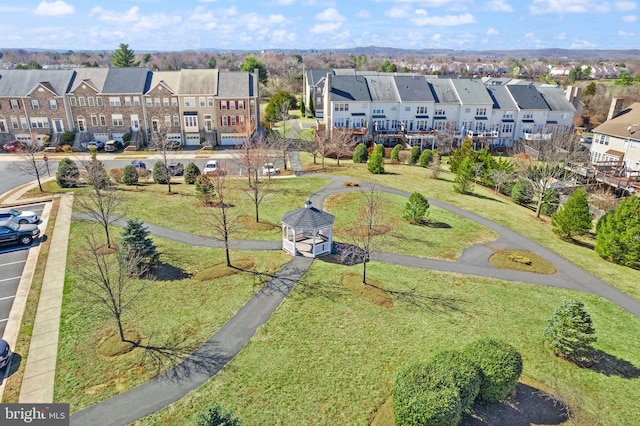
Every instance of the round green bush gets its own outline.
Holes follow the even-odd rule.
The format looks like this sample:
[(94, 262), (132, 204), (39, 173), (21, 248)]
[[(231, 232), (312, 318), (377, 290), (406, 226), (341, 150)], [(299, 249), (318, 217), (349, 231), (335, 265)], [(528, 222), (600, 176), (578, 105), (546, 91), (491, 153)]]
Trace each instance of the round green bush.
[(396, 144), (392, 150), (390, 154), (390, 160), (398, 162), (399, 160), (399, 154), (400, 152), (403, 148), (402, 144)]
[(369, 159), (367, 167), (368, 171), (373, 174), (381, 174), (385, 172), (384, 165), (384, 160), (383, 156), (378, 149), (374, 149)]
[(69, 188), (77, 186), (79, 183), (79, 178), (80, 174), (79, 169), (75, 162), (69, 158), (63, 158), (60, 162), (56, 174), (56, 181), (58, 185), (62, 188)]
[(412, 165), (417, 163), (421, 154), (420, 147), (418, 146), (413, 146), (410, 151), (410, 155), (408, 161), (409, 164)]
[(524, 179), (520, 179), (513, 186), (511, 190), (511, 197), (513, 201), (517, 204), (525, 205), (532, 202), (533, 194), (533, 188), (530, 182)]
[(152, 173), (152, 177), (155, 183), (161, 184), (165, 184), (169, 181), (170, 177), (169, 172), (166, 167), (161, 161), (157, 161), (154, 165)]
[(436, 369), (440, 371), (444, 374), (449, 374), (452, 382), (457, 388), (460, 394), (461, 410), (466, 411), (471, 407), (479, 392), (482, 378), (479, 368), (471, 362), (467, 356), (461, 351), (449, 350), (451, 351), (442, 351), (438, 353), (431, 359), (430, 364)]
[(430, 164), (433, 159), (434, 152), (431, 150), (424, 150), (420, 155), (418, 162), (421, 167), (426, 167)]
[(121, 179), (122, 183), (126, 184), (127, 185), (134, 185), (138, 183), (139, 176), (138, 175), (137, 168), (130, 164), (124, 167)]
[(420, 362), (411, 362), (400, 369), (396, 376), (392, 390), (394, 422), (396, 426), (443, 425), (458, 425), (462, 414), (459, 391), (451, 381), (450, 375), (446, 374), (430, 365)]
[(368, 151), (365, 145), (361, 143), (356, 146), (356, 147), (353, 154), (353, 158), (352, 158), (354, 163), (366, 163), (368, 159)]
[(184, 170), (184, 179), (187, 184), (195, 184), (197, 178), (201, 173), (200, 169), (198, 167), (195, 163), (191, 162), (189, 163), (188, 163)]
[(463, 352), (474, 365), (480, 370), (482, 378), (479, 392), (476, 401), (483, 403), (489, 403), (501, 400), (507, 397), (515, 387), (522, 372), (523, 366), (522, 358), (519, 352), (511, 345), (501, 340), (490, 338), (483, 338), (475, 341), (464, 347)]

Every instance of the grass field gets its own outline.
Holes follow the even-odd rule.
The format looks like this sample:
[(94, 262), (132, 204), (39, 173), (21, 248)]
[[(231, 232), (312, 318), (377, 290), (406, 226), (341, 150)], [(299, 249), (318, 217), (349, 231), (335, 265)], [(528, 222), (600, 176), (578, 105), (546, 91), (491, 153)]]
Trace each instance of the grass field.
[[(640, 331), (640, 321), (609, 302), (594, 296), (565, 290), (412, 269), (372, 262), (369, 268), (370, 279), (382, 284), (393, 296), (393, 307), (380, 306), (343, 286), (342, 275), (360, 268), (339, 266), (321, 261), (315, 261), (311, 270), (270, 320), (241, 352), (220, 374), (180, 401), (137, 423), (147, 425), (186, 424), (194, 414), (209, 404), (217, 403), (234, 410), (248, 425), (366, 425), (390, 395), (394, 376), (399, 367), (410, 360), (427, 359), (437, 351), (461, 347), (472, 340), (486, 336), (498, 337), (512, 343), (523, 355), (526, 380), (541, 382), (588, 413), (587, 419), (610, 425), (633, 425), (640, 416), (637, 400), (640, 381), (640, 342), (636, 337)], [(566, 298), (576, 298), (583, 301), (591, 314), (599, 337), (596, 347), (603, 351), (608, 369), (602, 372), (580, 368), (552, 356), (543, 343), (542, 333), (548, 318), (559, 303)]]

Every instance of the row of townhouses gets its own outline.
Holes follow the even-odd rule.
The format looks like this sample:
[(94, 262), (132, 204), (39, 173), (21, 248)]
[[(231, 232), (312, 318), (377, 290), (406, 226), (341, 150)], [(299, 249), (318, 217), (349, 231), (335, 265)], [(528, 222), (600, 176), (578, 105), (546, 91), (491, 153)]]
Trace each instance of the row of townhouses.
[(198, 145), (205, 142), (211, 145), (241, 144), (252, 134), (260, 121), (258, 95), (258, 72), (233, 72), (223, 73), (216, 69), (207, 69), (153, 72), (142, 68), (77, 68), (72, 70), (12, 70), (0, 71), (0, 142), (13, 139), (30, 143), (34, 141), (40, 143), (48, 139), (50, 144), (57, 144), (66, 130), (76, 132), (76, 141), (122, 139), (128, 134), (132, 145), (139, 147), (155, 143), (153, 137), (179, 141), (186, 145)]
[(566, 91), (557, 85), (538, 84), (510, 78), (439, 78), (423, 75), (355, 72), (351, 70), (305, 70), (305, 95), (307, 114), (313, 114), (326, 129), (350, 129), (370, 135), (379, 143), (395, 144), (399, 135), (411, 145), (430, 145), (438, 133), (448, 132), (457, 139), (470, 138), (487, 146), (511, 147), (518, 140), (551, 140), (554, 132), (564, 132), (572, 128), (574, 117), (581, 112), (580, 89), (570, 86)]

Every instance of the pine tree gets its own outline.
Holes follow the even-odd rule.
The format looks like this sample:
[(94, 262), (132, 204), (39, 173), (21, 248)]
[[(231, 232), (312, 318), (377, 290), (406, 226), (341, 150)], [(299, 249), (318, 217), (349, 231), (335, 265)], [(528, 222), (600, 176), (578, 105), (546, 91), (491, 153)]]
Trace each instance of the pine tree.
[(596, 234), (595, 251), (602, 257), (616, 263), (627, 266), (636, 267), (640, 267), (640, 240), (637, 235), (640, 235), (640, 198), (635, 196), (631, 196), (624, 199), (615, 209), (608, 212), (600, 218), (596, 226)]
[(368, 151), (366, 147), (363, 143), (359, 143), (356, 147), (353, 154), (353, 162), (356, 163), (366, 163), (368, 159)]
[(555, 311), (548, 321), (544, 333), (544, 337), (549, 343), (550, 348), (558, 355), (570, 361), (585, 365), (593, 361), (594, 350), (591, 344), (596, 341), (595, 332), (590, 315), (586, 311), (583, 303), (575, 300), (566, 300)]
[(138, 182), (139, 177), (138, 174), (137, 170), (134, 166), (129, 164), (124, 167), (123, 172), (121, 179), (122, 183), (126, 184), (127, 185), (136, 185)]
[(159, 254), (155, 245), (151, 238), (148, 230), (144, 226), (142, 221), (135, 219), (129, 219), (121, 231), (120, 248), (123, 252), (132, 257), (138, 258), (151, 265), (155, 264), (159, 258)]
[(191, 162), (190, 161), (185, 168), (184, 173), (184, 179), (187, 184), (193, 184), (195, 183), (198, 176), (200, 176), (201, 172), (197, 165), (195, 163)]
[(593, 217), (589, 210), (588, 200), (588, 196), (582, 187), (578, 187), (552, 217), (552, 231), (564, 239), (571, 239), (575, 236), (585, 235), (591, 229), (592, 225)]
[(399, 154), (400, 152), (403, 148), (402, 144), (396, 144), (392, 150), (390, 156), (390, 158), (392, 161), (399, 162)]
[(166, 184), (170, 178), (170, 174), (165, 166), (161, 161), (157, 161), (154, 165), (152, 173), (152, 177), (155, 183), (162, 184)]
[(425, 196), (418, 192), (413, 192), (405, 206), (403, 214), (403, 218), (413, 224), (420, 223), (425, 217), (430, 206), (428, 200)]
[(74, 161), (69, 158), (63, 158), (60, 162), (56, 174), (56, 181), (58, 185), (62, 188), (69, 188), (77, 186), (79, 182), (79, 171), (78, 167)]
[(430, 150), (424, 150), (420, 155), (418, 162), (421, 167), (425, 167), (426, 169), (433, 159), (434, 151)]
[(384, 158), (379, 149), (374, 149), (370, 157), (369, 156), (369, 161), (367, 167), (368, 171), (374, 174), (380, 174), (384, 173)]
[(119, 48), (114, 51), (112, 58), (112, 65), (115, 67), (137, 67), (139, 64), (139, 62), (135, 62), (135, 55), (133, 50), (129, 49), (129, 45), (124, 43), (120, 43)]
[(473, 178), (475, 174), (473, 168), (473, 161), (470, 157), (466, 157), (460, 164), (457, 169), (456, 176), (454, 182), (454, 190), (459, 193), (464, 194), (470, 194), (473, 190)]

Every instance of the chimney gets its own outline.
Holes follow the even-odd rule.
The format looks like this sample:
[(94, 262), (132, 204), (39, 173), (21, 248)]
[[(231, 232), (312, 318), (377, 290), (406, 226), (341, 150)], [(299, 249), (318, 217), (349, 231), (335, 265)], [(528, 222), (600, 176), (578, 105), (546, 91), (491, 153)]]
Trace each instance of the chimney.
[(612, 101), (607, 118), (607, 120), (610, 120), (614, 118), (618, 115), (619, 115), (622, 109), (624, 99), (620, 98), (613, 98)]

